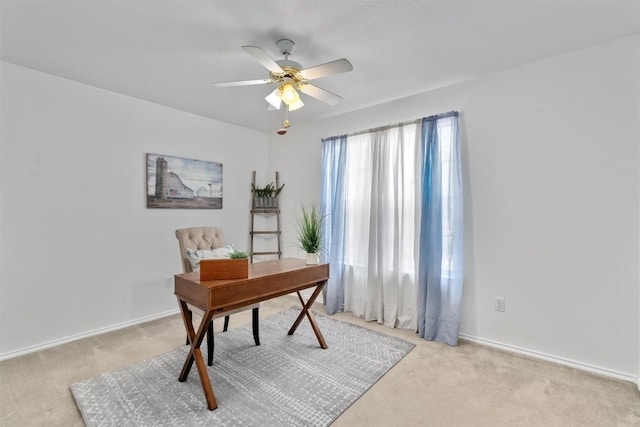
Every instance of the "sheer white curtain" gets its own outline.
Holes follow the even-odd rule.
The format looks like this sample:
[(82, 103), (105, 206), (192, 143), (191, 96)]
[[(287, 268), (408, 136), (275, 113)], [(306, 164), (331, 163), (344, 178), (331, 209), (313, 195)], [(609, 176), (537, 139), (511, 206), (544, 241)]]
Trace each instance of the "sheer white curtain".
[(417, 324), (416, 309), (420, 212), (421, 206), (421, 161), (420, 120), (414, 123), (374, 130), (369, 133), (349, 136), (345, 154), (349, 160), (345, 164), (343, 189), (345, 199), (344, 258), (342, 283), (344, 287), (344, 311), (349, 311), (367, 320), (374, 320), (389, 327), (415, 328)]
[(452, 111), (410, 123), (381, 128), (358, 134), (323, 139), (323, 182), (322, 203), (329, 217), (323, 235), (332, 267), (325, 300), (327, 312), (349, 311), (368, 320), (374, 320), (389, 327), (417, 328), (421, 337), (456, 345), (459, 325), (463, 278), (462, 261), (463, 250), (462, 191), (458, 112)]

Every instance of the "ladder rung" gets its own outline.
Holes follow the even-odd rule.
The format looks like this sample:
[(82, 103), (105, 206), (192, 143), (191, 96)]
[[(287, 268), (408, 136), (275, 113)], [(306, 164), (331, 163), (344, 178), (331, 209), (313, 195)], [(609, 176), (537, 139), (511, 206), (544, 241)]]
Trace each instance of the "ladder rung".
[(282, 253), (277, 251), (275, 252), (252, 252), (252, 255), (279, 255)]
[(278, 231), (252, 231), (249, 233), (254, 234), (279, 234), (282, 232)]

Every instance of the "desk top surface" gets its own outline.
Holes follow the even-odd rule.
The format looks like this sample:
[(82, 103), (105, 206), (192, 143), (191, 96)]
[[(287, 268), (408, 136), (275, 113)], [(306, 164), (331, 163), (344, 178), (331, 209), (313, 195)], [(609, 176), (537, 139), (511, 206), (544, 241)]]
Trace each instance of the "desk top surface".
[(175, 293), (178, 298), (205, 310), (215, 309), (219, 311), (227, 311), (234, 308), (244, 306), (321, 284), (329, 278), (329, 264), (307, 265), (305, 260), (293, 258), (275, 260), (249, 264), (249, 278), (224, 280), (201, 281), (199, 272), (184, 273), (175, 275)]
[(306, 260), (295, 258), (284, 258), (280, 259), (267, 261), (249, 264), (248, 278), (201, 281), (199, 271), (193, 272), (176, 274), (175, 277), (210, 288), (223, 286), (226, 284), (234, 284), (242, 282), (253, 281), (261, 279), (265, 277), (294, 272), (298, 270), (318, 270), (318, 272), (326, 271), (328, 276), (328, 263), (314, 264), (306, 264)]

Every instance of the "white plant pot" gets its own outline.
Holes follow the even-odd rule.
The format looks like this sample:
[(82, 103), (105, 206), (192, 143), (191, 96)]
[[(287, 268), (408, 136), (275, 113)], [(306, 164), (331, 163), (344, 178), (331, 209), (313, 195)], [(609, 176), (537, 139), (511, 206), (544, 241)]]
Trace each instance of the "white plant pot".
[(306, 264), (311, 265), (315, 264), (319, 264), (320, 261), (318, 253), (306, 253)]

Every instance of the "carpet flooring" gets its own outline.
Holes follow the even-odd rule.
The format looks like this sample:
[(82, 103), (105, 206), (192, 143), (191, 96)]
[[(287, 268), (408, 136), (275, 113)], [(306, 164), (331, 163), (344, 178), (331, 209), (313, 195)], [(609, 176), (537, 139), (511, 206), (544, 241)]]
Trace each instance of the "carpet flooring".
[(259, 426), (326, 426), (332, 422), (410, 351), (416, 344), (349, 323), (318, 315), (316, 319), (329, 347), (326, 351), (321, 349), (306, 318), (292, 337), (286, 334), (300, 310), (290, 309), (261, 320), (260, 326), (261, 346), (254, 346), (250, 325), (223, 333), (217, 333), (214, 363), (208, 370), (218, 407), (214, 412), (207, 409), (197, 370), (193, 368), (186, 382), (180, 383), (177, 379), (188, 350), (187, 346), (71, 385), (71, 392), (87, 426), (185, 426), (208, 425)]

